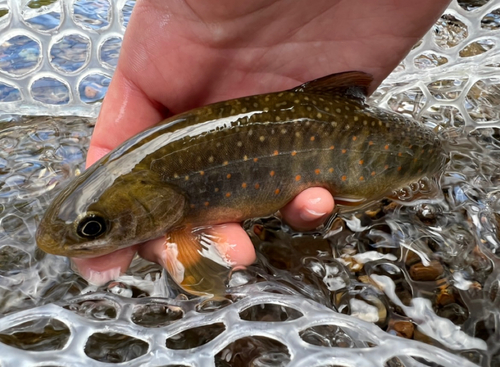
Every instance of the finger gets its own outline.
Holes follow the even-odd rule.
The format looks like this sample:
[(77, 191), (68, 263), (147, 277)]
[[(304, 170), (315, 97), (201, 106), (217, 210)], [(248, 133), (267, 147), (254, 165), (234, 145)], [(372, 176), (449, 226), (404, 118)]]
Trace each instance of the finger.
[(331, 194), (325, 188), (309, 188), (298, 195), (280, 211), (283, 217), (284, 221), (288, 223), (292, 228), (299, 230), (311, 230), (322, 224), (327, 217), (333, 212), (334, 206), (334, 200)]
[[(254, 247), (250, 239), (240, 224), (234, 223), (227, 223), (229, 224), (214, 225), (210, 227), (209, 232), (214, 238), (219, 238), (214, 243), (219, 253), (233, 266), (246, 266), (252, 264), (255, 260), (256, 256)], [(139, 250), (139, 255), (147, 260), (155, 262), (165, 267), (167, 262), (166, 258), (167, 254), (165, 242), (165, 238), (163, 237), (148, 242), (141, 246)]]
[(101, 285), (115, 279), (127, 270), (137, 250), (137, 246), (133, 246), (118, 250), (113, 253), (94, 258), (72, 258), (72, 264), (74, 269), (85, 279), (91, 284), (97, 285)]
[(165, 110), (163, 107), (149, 100), (146, 95), (131, 82), (117, 69), (110, 84), (99, 115), (90, 144), (89, 151), (87, 157), (87, 166), (92, 164), (113, 149), (132, 136), (155, 124), (163, 119)]

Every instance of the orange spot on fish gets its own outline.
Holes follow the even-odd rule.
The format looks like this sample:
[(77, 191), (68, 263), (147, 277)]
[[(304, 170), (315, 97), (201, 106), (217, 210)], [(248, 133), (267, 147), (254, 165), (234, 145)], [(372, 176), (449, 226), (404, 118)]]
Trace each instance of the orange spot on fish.
[(334, 168), (329, 168), (329, 172), (332, 173), (334, 172)]
[(373, 141), (369, 141), (368, 145), (371, 146), (375, 143)]
[(224, 166), (228, 165), (228, 161), (224, 161), (223, 163), (223, 167)]
[(334, 150), (334, 146), (333, 145), (329, 147), (330, 150)]
[(273, 155), (277, 156), (279, 154), (278, 150), (275, 150), (273, 154)]
[(389, 148), (389, 144), (386, 144), (384, 147), (385, 150), (388, 150)]
[(256, 162), (258, 161), (258, 158), (254, 158), (253, 161)]
[(199, 174), (203, 176), (205, 173), (204, 171), (199, 171)]
[(205, 206), (209, 206), (209, 202), (207, 200), (204, 204)]
[(298, 153), (296, 151), (292, 151), (291, 155), (294, 156)]
[(301, 175), (297, 175), (295, 178), (296, 181), (299, 181), (301, 179)]
[(344, 175), (341, 177), (342, 181), (346, 181), (347, 180), (347, 176), (345, 175)]
[(389, 165), (385, 165), (384, 168), (386, 171), (389, 167)]
[(374, 171), (372, 171), (371, 174), (371, 176), (375, 176), (376, 172)]
[(271, 178), (272, 177), (275, 175), (275, 171), (271, 171), (270, 174)]
[(355, 141), (357, 140), (357, 137), (355, 136), (353, 136), (352, 140)]
[(226, 178), (227, 176), (227, 179), (229, 179), (231, 178), (231, 174), (227, 174)]
[(280, 189), (276, 189), (275, 192), (276, 196), (277, 195), (280, 193)]
[(363, 160), (359, 160), (359, 164), (362, 165), (363, 165), (364, 161)]
[(312, 135), (310, 138), (310, 141), (314, 141), (315, 139), (314, 135), (313, 137)]
[(247, 186), (247, 184), (246, 183), (242, 183), (241, 187), (242, 185), (242, 188), (246, 188)]
[(346, 149), (342, 149), (341, 153), (342, 151), (342, 154), (345, 154), (347, 150)]
[(400, 152), (398, 152), (398, 156), (401, 157), (402, 157), (402, 153)]
[(316, 169), (315, 172), (316, 175), (319, 175), (321, 171), (319, 170), (321, 169)]
[(401, 171), (402, 167), (400, 166), (396, 169), (399, 171)]
[(254, 185), (255, 190), (256, 189), (259, 189), (260, 187), (260, 183), (259, 185), (258, 183)]
[(195, 204), (190, 204), (190, 208), (193, 209), (195, 208)]
[(362, 176), (360, 176), (359, 179), (360, 181), (364, 181), (364, 177)]
[(231, 195), (231, 194), (229, 191), (227, 194), (226, 192), (226, 197), (230, 197)]
[(215, 188), (214, 191), (215, 192), (219, 192), (219, 188)]

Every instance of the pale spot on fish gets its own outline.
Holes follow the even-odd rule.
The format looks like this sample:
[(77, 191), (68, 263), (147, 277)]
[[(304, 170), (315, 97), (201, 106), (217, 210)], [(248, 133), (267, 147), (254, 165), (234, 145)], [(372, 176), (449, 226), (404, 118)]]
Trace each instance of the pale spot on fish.
[(237, 144), (238, 147), (242, 147), (242, 145), (243, 145), (241, 141), (238, 141)]
[(319, 119), (322, 118), (322, 114), (321, 113), (317, 113), (316, 117)]
[(260, 136), (259, 139), (262, 143), (263, 142), (265, 141), (265, 136)]
[(208, 159), (209, 162), (212, 163), (214, 162), (214, 157), (212, 156), (211, 155)]

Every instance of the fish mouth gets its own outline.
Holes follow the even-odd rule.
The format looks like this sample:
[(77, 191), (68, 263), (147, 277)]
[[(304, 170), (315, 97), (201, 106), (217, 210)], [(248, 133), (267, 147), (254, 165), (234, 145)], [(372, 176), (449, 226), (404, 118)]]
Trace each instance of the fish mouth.
[(102, 243), (102, 241), (97, 241), (95, 240), (90, 242), (77, 244), (65, 245), (62, 246), (63, 256), (81, 258), (92, 258), (97, 257), (111, 253), (119, 249), (116, 247), (111, 248)]

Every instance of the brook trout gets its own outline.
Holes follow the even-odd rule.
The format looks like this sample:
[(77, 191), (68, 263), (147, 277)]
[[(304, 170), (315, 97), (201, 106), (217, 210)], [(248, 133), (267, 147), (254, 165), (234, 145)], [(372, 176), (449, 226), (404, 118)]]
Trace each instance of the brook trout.
[(372, 77), (362, 72), (346, 72), (317, 79), (287, 91), (246, 97), (207, 105), (172, 117), (130, 139), (104, 157), (69, 184), (55, 199), (40, 223), (37, 233), (37, 246), (49, 253), (73, 257), (94, 257), (186, 228), (228, 222), (238, 222), (249, 218), (270, 215), (286, 204), (303, 189), (315, 186), (324, 187), (335, 196), (354, 203), (378, 199), (425, 176), (435, 175), (442, 167), (445, 157), (439, 140), (433, 131), (410, 119), (389, 111), (368, 106), (363, 101)]

